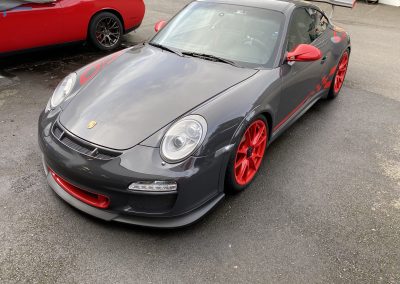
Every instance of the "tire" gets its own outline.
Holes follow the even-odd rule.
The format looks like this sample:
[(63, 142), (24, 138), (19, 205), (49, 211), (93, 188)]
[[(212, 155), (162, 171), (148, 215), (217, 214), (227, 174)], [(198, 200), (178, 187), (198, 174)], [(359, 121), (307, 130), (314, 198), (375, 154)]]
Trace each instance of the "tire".
[(241, 140), (236, 143), (229, 160), (225, 180), (225, 191), (228, 193), (236, 193), (245, 190), (253, 181), (259, 171), (261, 165), (264, 158), (268, 142), (268, 123), (264, 116), (259, 115), (246, 125), (245, 130), (240, 134)]
[(89, 28), (89, 34), (88, 36), (90, 41), (94, 46), (96, 48), (103, 51), (110, 51), (116, 49), (121, 44), (122, 38), (124, 31), (123, 26), (120, 20), (116, 15), (109, 12), (101, 12), (93, 17), (90, 23)]
[(339, 94), (342, 88), (347, 72), (350, 55), (349, 49), (347, 49), (342, 55), (340, 59), (336, 69), (335, 76), (333, 77), (332, 84), (329, 91), (328, 98), (328, 99), (332, 99), (336, 98)]

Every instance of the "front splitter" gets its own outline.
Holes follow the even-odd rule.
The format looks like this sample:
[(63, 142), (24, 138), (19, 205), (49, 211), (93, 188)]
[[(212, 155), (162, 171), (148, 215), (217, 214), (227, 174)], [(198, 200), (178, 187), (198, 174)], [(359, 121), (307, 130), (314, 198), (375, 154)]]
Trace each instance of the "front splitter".
[(44, 169), (47, 176), (47, 181), (50, 186), (57, 195), (66, 202), (77, 209), (97, 218), (107, 221), (113, 221), (146, 227), (163, 228), (177, 228), (189, 225), (197, 221), (207, 214), (210, 211), (224, 198), (225, 194), (221, 193), (205, 204), (194, 210), (184, 215), (172, 217), (147, 217), (123, 215), (100, 209), (93, 207), (75, 198), (68, 193), (57, 183), (49, 172), (44, 162)]

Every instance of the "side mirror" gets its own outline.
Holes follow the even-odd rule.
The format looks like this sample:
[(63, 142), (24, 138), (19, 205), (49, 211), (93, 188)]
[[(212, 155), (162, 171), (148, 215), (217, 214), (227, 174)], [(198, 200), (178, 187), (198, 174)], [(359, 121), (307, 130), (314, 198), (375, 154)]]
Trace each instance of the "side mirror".
[(314, 61), (318, 60), (322, 58), (322, 53), (319, 49), (314, 46), (307, 44), (300, 44), (292, 51), (287, 53), (287, 61), (304, 61), (302, 62), (309, 61)]
[(159, 21), (156, 23), (154, 28), (155, 32), (157, 32), (161, 30), (167, 23), (166, 21), (162, 20), (160, 21)]

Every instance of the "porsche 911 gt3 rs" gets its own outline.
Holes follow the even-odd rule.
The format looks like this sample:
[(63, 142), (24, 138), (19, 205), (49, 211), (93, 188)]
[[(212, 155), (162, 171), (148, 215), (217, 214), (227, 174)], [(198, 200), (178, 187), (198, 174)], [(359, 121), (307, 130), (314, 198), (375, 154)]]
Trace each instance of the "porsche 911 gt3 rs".
[(342, 29), (334, 25), (322, 10), (308, 2), (282, 1), (199, 0), (189, 4), (169, 22), (160, 21), (155, 27), (157, 33), (149, 42), (109, 55), (69, 75), (59, 84), (39, 120), (39, 141), (49, 184), (59, 196), (74, 207), (101, 219), (145, 226), (170, 228), (188, 225), (202, 217), (221, 201), (227, 192), (239, 192), (248, 187), (258, 173), (268, 145), (321, 98), (333, 99), (339, 94), (345, 78), (351, 50), (349, 35)]

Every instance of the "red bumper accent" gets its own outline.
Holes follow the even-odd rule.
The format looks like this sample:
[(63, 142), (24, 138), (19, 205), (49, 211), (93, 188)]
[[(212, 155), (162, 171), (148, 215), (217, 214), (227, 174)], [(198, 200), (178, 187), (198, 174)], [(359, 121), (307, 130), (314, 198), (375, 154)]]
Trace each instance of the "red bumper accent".
[(80, 189), (64, 180), (53, 171), (50, 168), (49, 171), (51, 174), (53, 178), (61, 188), (62, 188), (68, 193), (77, 199), (89, 205), (97, 208), (104, 209), (108, 208), (110, 203), (110, 199), (106, 196), (90, 192)]

